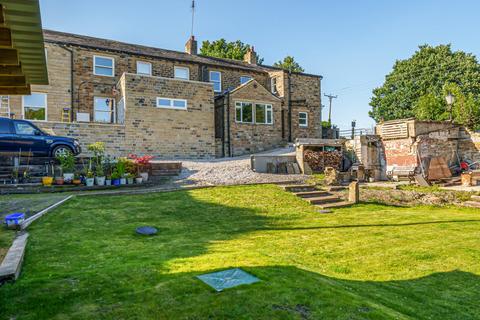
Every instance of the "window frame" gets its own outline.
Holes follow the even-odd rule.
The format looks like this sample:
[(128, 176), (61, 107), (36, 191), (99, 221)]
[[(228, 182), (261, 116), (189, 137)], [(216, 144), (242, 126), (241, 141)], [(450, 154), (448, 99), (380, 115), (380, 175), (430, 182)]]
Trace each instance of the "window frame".
[[(156, 108), (164, 109), (181, 110), (185, 111), (188, 110), (188, 101), (185, 99), (174, 98), (162, 97), (156, 97)], [(170, 106), (166, 106), (162, 105), (159, 104), (159, 100), (170, 100)], [(174, 106), (174, 102), (177, 101), (181, 101), (185, 103), (185, 107), (178, 107)]]
[[(115, 58), (111, 56), (98, 55), (94, 55), (93, 58), (93, 74), (97, 76), (110, 77), (115, 77)], [(109, 59), (112, 61), (112, 67), (107, 66), (97, 65), (96, 60), (96, 58), (100, 58)], [(97, 66), (103, 68), (111, 68), (112, 71), (112, 75), (97, 74), (96, 72), (96, 68)]]
[[(174, 79), (183, 80), (190, 80), (190, 68), (185, 66), (174, 66)], [(178, 69), (182, 69), (187, 70), (187, 78), (181, 78), (176, 76), (176, 72)]]
[[(151, 62), (141, 60), (137, 60), (136, 63), (136, 73), (139, 75), (143, 75), (152, 76), (153, 71), (153, 67)], [(139, 72), (139, 64), (149, 65), (149, 73), (143, 73)]]
[[(273, 105), (269, 103), (249, 101), (236, 100), (235, 103), (235, 123), (246, 124), (271, 125), (275, 124), (274, 123), (274, 120)], [(252, 122), (247, 122), (243, 121), (243, 108), (239, 109), (241, 110), (240, 116), (241, 120), (239, 122), (237, 119), (237, 110), (239, 107), (238, 103), (239, 104), (251, 104), (252, 106)], [(264, 105), (265, 107), (264, 114), (265, 118), (265, 122), (257, 122), (256, 115), (257, 104), (258, 105)], [(269, 111), (271, 114), (271, 121), (267, 122), (268, 118), (267, 114), (268, 114)]]
[[(240, 85), (242, 85), (252, 80), (254, 78), (252, 77), (247, 75), (244, 75), (240, 76)], [(247, 78), (250, 79), (242, 83), (242, 78)]]
[[(214, 70), (210, 70), (209, 73), (209, 82), (213, 84), (214, 84), (218, 82), (220, 87), (220, 89), (219, 90), (215, 90), (215, 85), (213, 85), (214, 92), (222, 92), (222, 73), (219, 71)], [(219, 75), (219, 81), (212, 81), (212, 76), (211, 78), (212, 73), (218, 73)]]
[(271, 93), (274, 94), (278, 94), (277, 79), (279, 77), (272, 77), (271, 80)]
[[(111, 124), (115, 124), (116, 122), (116, 102), (115, 98), (111, 97), (103, 96), (94, 96), (93, 99), (93, 122), (96, 123)], [(96, 111), (95, 104), (96, 99), (109, 99), (113, 100), (113, 110), (112, 110), (109, 112), (111, 115), (110, 119), (112, 119), (112, 114), (113, 116), (113, 120), (109, 122), (101, 121), (97, 121), (96, 119), (96, 115), (97, 109)], [(107, 113), (107, 111), (97, 111), (102, 113)]]
[[(304, 128), (308, 128), (308, 119), (309, 117), (308, 112), (299, 112), (298, 115), (298, 119), (299, 127)], [(300, 115), (303, 114), (305, 115), (305, 124), (301, 124), (300, 119), (301, 119)]]
[[(45, 118), (44, 120), (32, 119), (26, 119), (25, 116), (25, 106), (26, 108), (25, 101), (25, 97), (29, 95), (23, 95), (22, 98), (22, 118), (23, 120), (34, 121), (38, 121), (47, 122), (48, 120), (48, 94), (45, 92), (31, 92), (30, 96), (34, 94), (39, 94), (44, 95), (44, 106), (42, 107), (40, 107), (45, 109)], [(28, 106), (26, 107), (36, 108), (40, 108), (39, 106)]]

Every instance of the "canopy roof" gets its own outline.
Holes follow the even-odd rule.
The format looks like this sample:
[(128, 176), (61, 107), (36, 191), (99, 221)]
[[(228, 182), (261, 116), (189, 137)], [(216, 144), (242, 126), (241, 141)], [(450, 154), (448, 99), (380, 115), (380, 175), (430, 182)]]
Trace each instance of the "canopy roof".
[(39, 0), (0, 0), (0, 95), (30, 94), (30, 85), (44, 85), (48, 84), (48, 77), (40, 12), (39, 4)]

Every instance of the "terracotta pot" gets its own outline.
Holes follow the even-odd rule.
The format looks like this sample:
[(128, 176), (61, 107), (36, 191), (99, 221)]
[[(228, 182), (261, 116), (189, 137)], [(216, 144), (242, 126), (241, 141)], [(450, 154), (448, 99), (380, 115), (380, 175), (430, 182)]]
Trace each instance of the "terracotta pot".
[(81, 180), (79, 179), (73, 179), (72, 182), (74, 185), (80, 185), (81, 184)]
[(64, 183), (65, 182), (63, 177), (59, 177), (55, 178), (55, 184), (58, 185), (63, 185)]
[(45, 186), (51, 186), (53, 182), (53, 177), (42, 177), (42, 184)]

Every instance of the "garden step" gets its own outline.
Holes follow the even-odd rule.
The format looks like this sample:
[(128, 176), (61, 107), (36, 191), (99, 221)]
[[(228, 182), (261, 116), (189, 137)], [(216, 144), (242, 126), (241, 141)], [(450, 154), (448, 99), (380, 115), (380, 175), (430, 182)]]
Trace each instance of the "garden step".
[(334, 202), (317, 205), (319, 208), (324, 209), (329, 209), (347, 207), (353, 205), (353, 203), (348, 201), (337, 201), (339, 202)]
[(301, 192), (312, 191), (316, 191), (316, 190), (315, 186), (311, 185), (303, 184), (305, 185), (298, 184), (296, 185), (285, 185), (281, 186), (285, 191), (294, 192)]
[(480, 202), (480, 196), (476, 195), (472, 195), (474, 196), (471, 196), (471, 201), (478, 202)]
[(322, 204), (326, 203), (337, 202), (341, 201), (341, 199), (339, 196), (333, 195), (327, 195), (329, 196), (315, 197), (309, 198), (305, 198), (305, 200), (310, 202), (312, 204)]
[(474, 201), (467, 201), (463, 203), (464, 206), (476, 208), (480, 208), (480, 202)]
[(328, 188), (327, 186), (327, 190), (333, 192), (338, 191), (342, 191), (347, 189), (347, 187), (343, 186), (329, 186)]
[(303, 198), (321, 197), (320, 196), (332, 195), (326, 191), (317, 190), (315, 191), (307, 191), (295, 192), (295, 196), (296, 195)]
[(176, 176), (180, 174), (181, 170), (167, 169), (169, 170), (152, 170), (151, 175), (152, 176)]

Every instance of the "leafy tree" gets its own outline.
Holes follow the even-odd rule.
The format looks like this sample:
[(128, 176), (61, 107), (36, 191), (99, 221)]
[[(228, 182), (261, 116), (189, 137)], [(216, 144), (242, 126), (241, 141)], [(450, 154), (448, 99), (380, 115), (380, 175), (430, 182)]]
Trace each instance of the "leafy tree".
[[(211, 41), (203, 41), (202, 46), (200, 50), (200, 54), (207, 56), (220, 58), (224, 58), (238, 60), (243, 60), (245, 54), (249, 49), (251, 45), (245, 44), (239, 40), (232, 42), (227, 42), (224, 38), (210, 42)], [(264, 59), (259, 57), (257, 53), (257, 64), (262, 64)]]
[[(445, 100), (445, 93), (449, 86), (456, 85), (458, 89), (458, 98), (455, 108), (472, 109), (468, 116), (474, 116), (478, 107), (474, 107), (480, 96), (480, 65), (474, 55), (460, 51), (453, 52), (450, 45), (442, 45), (436, 46), (422, 45), (411, 58), (397, 61), (394, 65), (392, 72), (386, 76), (384, 84), (380, 87), (373, 90), (373, 96), (370, 103), (372, 109), (368, 114), (377, 121), (405, 118), (416, 116), (437, 120), (445, 119), (448, 112)], [(467, 120), (462, 118), (465, 114), (455, 113), (457, 122), (474, 123), (474, 118)], [(466, 99), (463, 103), (462, 96)]]
[(304, 72), (304, 69), (295, 61), (294, 57), (290, 56), (286, 56), (282, 61), (275, 62), (273, 66), (281, 68), (286, 70), (290, 70), (293, 72)]

